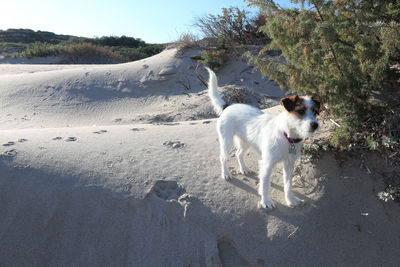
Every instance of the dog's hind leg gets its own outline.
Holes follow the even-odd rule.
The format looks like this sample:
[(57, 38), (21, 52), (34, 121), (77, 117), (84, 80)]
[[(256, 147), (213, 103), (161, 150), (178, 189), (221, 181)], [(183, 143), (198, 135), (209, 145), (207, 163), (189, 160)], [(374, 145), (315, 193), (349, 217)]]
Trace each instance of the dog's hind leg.
[(249, 147), (248, 143), (238, 136), (234, 136), (234, 140), (236, 148), (237, 148), (236, 152), (236, 156), (239, 164), (240, 172), (245, 175), (246, 174), (250, 173), (250, 171), (245, 165), (244, 161), (244, 157), (245, 153)]
[(218, 130), (219, 139), (220, 147), (220, 159), (222, 172), (221, 175), (223, 179), (227, 180), (231, 179), (231, 176), (228, 169), (227, 165), (227, 161), (229, 154), (229, 152), (232, 146), (233, 136), (229, 136), (225, 134), (222, 134), (220, 130)]

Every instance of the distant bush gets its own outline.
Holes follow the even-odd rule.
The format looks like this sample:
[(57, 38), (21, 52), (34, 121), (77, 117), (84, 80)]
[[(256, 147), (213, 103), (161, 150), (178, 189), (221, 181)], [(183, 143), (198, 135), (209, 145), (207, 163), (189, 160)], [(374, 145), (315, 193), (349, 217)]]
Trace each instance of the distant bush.
[(147, 46), (145, 42), (138, 38), (128, 37), (124, 35), (120, 37), (116, 36), (105, 36), (98, 38), (92, 39), (92, 43), (103, 46), (115, 46), (124, 47), (135, 48)]
[(9, 29), (5, 30), (0, 30), (0, 42), (7, 42), (20, 43), (31, 44), (37, 42), (52, 44), (58, 44), (61, 42), (69, 40), (71, 36), (67, 35), (59, 35), (51, 32), (41, 31), (35, 31), (28, 29)]
[(37, 42), (32, 45), (28, 45), (25, 51), (18, 53), (14, 54), (16, 55), (28, 58), (37, 57), (43, 57), (54, 56), (58, 55), (64, 50), (61, 46), (44, 43), (45, 44)]
[(116, 62), (121, 61), (121, 58), (119, 54), (114, 52), (110, 49), (106, 47), (95, 45), (91, 43), (78, 43), (76, 44), (71, 44), (66, 47), (64, 53), (62, 54), (72, 57), (85, 57), (94, 56), (102, 58), (109, 59)]
[(194, 26), (198, 28), (202, 33), (204, 38), (217, 42), (220, 36), (224, 36), (227, 45), (232, 46), (244, 44), (249, 44), (253, 45), (260, 44), (265, 44), (270, 40), (264, 32), (259, 31), (260, 27), (265, 24), (265, 16), (260, 13), (254, 16), (250, 16), (250, 13), (244, 9), (240, 9), (237, 7), (230, 7), (228, 8), (222, 8), (222, 14), (215, 15), (209, 14), (205, 16), (195, 18)]
[[(98, 38), (89, 38), (65, 35), (60, 35), (49, 32), (37, 31), (26, 29), (10, 29), (6, 31), (0, 30), (0, 53), (6, 56), (11, 56), (15, 57), (20, 56), (29, 58), (36, 57), (59, 56), (64, 56), (75, 57), (73, 61), (80, 62), (77, 56), (86, 56), (86, 61), (90, 63), (89, 56), (99, 56), (110, 60), (114, 62), (124, 62), (137, 60), (151, 56), (161, 52), (166, 47), (161, 44), (149, 44), (138, 38), (123, 36), (119, 37), (115, 36), (106, 36)], [(95, 61), (95, 58), (91, 58)]]
[[(395, 1), (384, 1), (316, 0), (312, 1), (298, 0), (290, 2), (311, 5), (305, 9), (285, 8), (281, 7), (271, 0), (246, 0), (253, 5), (258, 6), (265, 16), (267, 21), (266, 25), (261, 27), (261, 31), (270, 37), (272, 41), (256, 56), (249, 55), (251, 63), (255, 64), (262, 73), (279, 84), (281, 88), (289, 88), (293, 93), (318, 95), (324, 102), (328, 103), (331, 114), (341, 120), (342, 127), (338, 128), (333, 136), (332, 143), (342, 149), (348, 148), (349, 144), (355, 142), (362, 124), (366, 123), (368, 119), (382, 118), (381, 113), (390, 109), (384, 104), (376, 101), (376, 92), (382, 93), (399, 79), (398, 74), (389, 67), (400, 62), (400, 30), (399, 17), (400, 5)], [(283, 58), (271, 57), (264, 53), (270, 49), (281, 49)]]
[(174, 43), (174, 45), (182, 49), (183, 48), (196, 47), (200, 45), (200, 41), (198, 36), (194, 34), (190, 33), (184, 33), (180, 35), (180, 37)]
[(240, 9), (236, 7), (231, 7), (227, 8), (222, 8), (222, 14), (216, 15), (211, 14), (201, 17), (195, 18), (194, 26), (198, 28), (203, 34), (203, 43), (205, 39), (212, 48), (201, 51), (203, 64), (209, 67), (215, 71), (218, 71), (226, 60), (227, 56), (235, 50), (234, 48), (241, 47), (244, 45), (256, 45), (268, 43), (269, 39), (266, 34), (260, 31), (260, 29), (265, 23), (265, 16), (259, 13), (254, 16), (250, 16), (250, 12), (244, 9)]
[(148, 44), (145, 46), (140, 47), (136, 48), (118, 47), (111, 47), (112, 51), (120, 55), (122, 61), (125, 62), (138, 60), (152, 56), (159, 53), (163, 50), (164, 50), (165, 46), (161, 44)]
[(114, 53), (111, 49), (104, 47), (95, 45), (91, 43), (76, 43), (59, 45), (55, 45), (44, 43), (36, 43), (32, 45), (28, 45), (25, 51), (17, 53), (9, 54), (9, 56), (18, 56), (25, 57), (29, 59), (35, 57), (61, 56), (68, 57), (85, 57), (94, 56), (106, 59), (117, 62), (122, 60), (121, 56), (117, 53)]

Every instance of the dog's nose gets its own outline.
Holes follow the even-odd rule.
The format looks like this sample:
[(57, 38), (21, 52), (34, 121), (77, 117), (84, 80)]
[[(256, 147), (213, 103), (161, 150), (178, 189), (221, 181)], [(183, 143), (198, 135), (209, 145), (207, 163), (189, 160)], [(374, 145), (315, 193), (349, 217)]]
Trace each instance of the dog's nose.
[(318, 127), (320, 125), (316, 122), (312, 122), (311, 124), (311, 128), (315, 131)]

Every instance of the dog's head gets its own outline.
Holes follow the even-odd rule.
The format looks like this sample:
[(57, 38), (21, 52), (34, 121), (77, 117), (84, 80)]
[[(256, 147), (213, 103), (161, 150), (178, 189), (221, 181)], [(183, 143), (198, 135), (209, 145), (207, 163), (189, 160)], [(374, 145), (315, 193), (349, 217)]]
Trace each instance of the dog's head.
[(305, 138), (311, 136), (319, 126), (319, 125), (315, 117), (319, 114), (321, 106), (319, 101), (315, 98), (310, 96), (295, 96), (282, 98), (280, 102), (281, 104), (289, 114), (288, 119), (288, 124), (291, 129), (295, 130), (298, 135), (302, 138)]

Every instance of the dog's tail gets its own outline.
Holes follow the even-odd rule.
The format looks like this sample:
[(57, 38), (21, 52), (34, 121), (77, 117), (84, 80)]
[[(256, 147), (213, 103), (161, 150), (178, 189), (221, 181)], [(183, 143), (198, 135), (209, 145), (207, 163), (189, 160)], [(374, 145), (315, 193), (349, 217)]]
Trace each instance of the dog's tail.
[(218, 89), (217, 80), (216, 74), (210, 69), (206, 67), (206, 68), (209, 73), (208, 92), (210, 98), (213, 105), (214, 109), (218, 115), (219, 116), (220, 116), (224, 109), (228, 106), (222, 99), (219, 95), (217, 89)]

